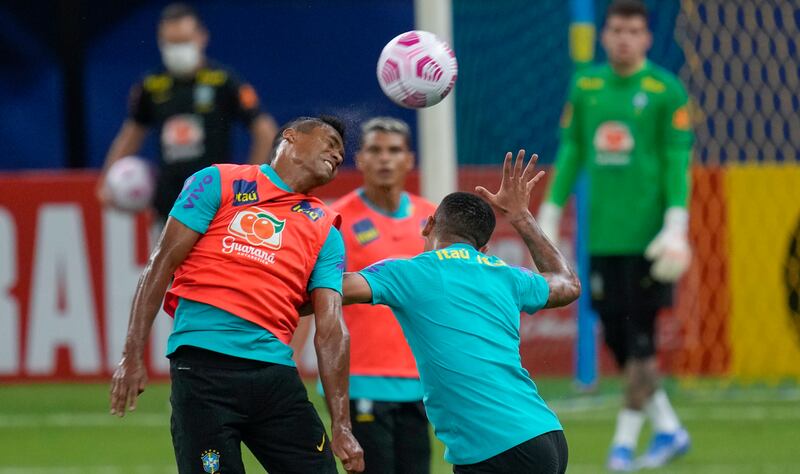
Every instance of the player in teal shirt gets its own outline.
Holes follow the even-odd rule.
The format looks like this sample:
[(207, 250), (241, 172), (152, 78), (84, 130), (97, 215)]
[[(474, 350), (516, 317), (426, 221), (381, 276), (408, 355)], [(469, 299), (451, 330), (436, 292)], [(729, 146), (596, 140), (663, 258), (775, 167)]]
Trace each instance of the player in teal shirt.
[(535, 263), (536, 271), (510, 266), (498, 258), (484, 254), (495, 224), (494, 215), (489, 205), (478, 197), (467, 193), (454, 193), (446, 196), (423, 231), (426, 252), (411, 259), (385, 260), (356, 273), (346, 273), (343, 287), (345, 304), (360, 303), (384, 304), (393, 309), (417, 361), (424, 392), (424, 404), (436, 434), (446, 445), (445, 459), (455, 465), (454, 472), (564, 473), (567, 461), (567, 448), (561, 424), (539, 395), (535, 384), (522, 366), (519, 351), (520, 312), (533, 313), (544, 307), (563, 306), (575, 300), (580, 292), (580, 283), (572, 268), (539, 228), (528, 209), (530, 192), (543, 173), (534, 174), (535, 154), (523, 171), (524, 153), (521, 149), (512, 168), (510, 152), (506, 157), (501, 188), (495, 195), (480, 187), (475, 189), (508, 219), (526, 243)]
[[(181, 346), (193, 346), (236, 357), (294, 366), (292, 349), (263, 327), (213, 306), (181, 298), (175, 313), (173, 330), (168, 340), (167, 355), (171, 355)], [(204, 192), (193, 196), (193, 206), (184, 206), (189, 193), (181, 193), (169, 215), (200, 234), (205, 233), (219, 207), (221, 194), (219, 170), (212, 165), (199, 171), (186, 181), (201, 180), (210, 174), (211, 178)], [(344, 244), (340, 232), (332, 226), (309, 279), (308, 292), (316, 288), (330, 288), (340, 293), (345, 254)], [(293, 192), (269, 165), (261, 165), (262, 172), (279, 188), (288, 192)]]

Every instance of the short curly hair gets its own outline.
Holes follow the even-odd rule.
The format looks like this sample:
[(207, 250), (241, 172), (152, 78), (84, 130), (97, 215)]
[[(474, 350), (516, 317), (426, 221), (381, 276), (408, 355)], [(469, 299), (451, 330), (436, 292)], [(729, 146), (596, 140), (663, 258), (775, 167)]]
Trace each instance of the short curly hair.
[(490, 205), (477, 195), (464, 192), (455, 192), (446, 196), (439, 205), (435, 213), (436, 229), (440, 234), (455, 238), (463, 239), (478, 249), (486, 245), (491, 237), (496, 225), (495, 215)]

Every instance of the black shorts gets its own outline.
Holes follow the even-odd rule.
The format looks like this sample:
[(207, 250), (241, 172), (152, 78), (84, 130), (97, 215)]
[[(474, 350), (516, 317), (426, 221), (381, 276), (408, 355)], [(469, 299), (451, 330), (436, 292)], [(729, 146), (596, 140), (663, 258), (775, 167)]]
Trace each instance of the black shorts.
[(384, 402), (365, 399), (350, 400), (350, 411), (354, 435), (364, 450), (365, 460), (365, 474), (428, 474), (430, 470), (431, 447), (428, 420), (422, 402)]
[(330, 445), (329, 438), (316, 411), (308, 399), (305, 388), (295, 367), (243, 359), (182, 345), (171, 357), (170, 372), (172, 380), (172, 390), (170, 400), (172, 406), (171, 431), (179, 473), (221, 472), (227, 474), (245, 473), (241, 457), (241, 442), (245, 444), (270, 474), (298, 473), (337, 473)]
[(640, 255), (633, 256), (592, 256), (590, 263), (591, 271), (590, 282), (592, 301), (592, 306), (598, 314), (603, 325), (605, 342), (612, 352), (618, 365), (623, 368), (628, 358), (639, 359), (649, 358), (655, 354), (655, 320), (659, 310), (672, 305), (672, 285), (660, 283), (653, 280), (650, 274), (651, 262)]
[(452, 468), (455, 474), (562, 474), (566, 472), (568, 460), (568, 446), (563, 431), (559, 430), (539, 435), (510, 449), (481, 462), (467, 465), (456, 465)]

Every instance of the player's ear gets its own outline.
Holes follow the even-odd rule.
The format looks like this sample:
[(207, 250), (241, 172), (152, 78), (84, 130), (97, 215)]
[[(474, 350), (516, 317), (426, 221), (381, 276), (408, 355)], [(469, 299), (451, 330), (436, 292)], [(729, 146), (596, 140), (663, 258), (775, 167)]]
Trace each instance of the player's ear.
[(286, 128), (282, 133), (282, 137), (288, 142), (292, 144), (294, 144), (297, 137), (297, 133), (295, 129), (291, 128)]
[(422, 236), (426, 237), (430, 236), (432, 232), (435, 225), (435, 219), (433, 216), (429, 216), (427, 219), (426, 223), (421, 232)]

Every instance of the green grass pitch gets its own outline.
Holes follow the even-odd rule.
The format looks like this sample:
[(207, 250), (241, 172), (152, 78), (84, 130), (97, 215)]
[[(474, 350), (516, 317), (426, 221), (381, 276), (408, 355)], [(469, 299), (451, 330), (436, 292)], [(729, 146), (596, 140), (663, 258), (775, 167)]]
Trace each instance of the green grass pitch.
[[(0, 390), (0, 474), (72, 474), (175, 473), (175, 467), (169, 433), (169, 386), (164, 384), (152, 384), (141, 398), (137, 411), (120, 420), (107, 414), (107, 384), (43, 384), (39, 385), (5, 385)], [(729, 390), (683, 390), (671, 384), (676, 409), (693, 436), (693, 450), (686, 456), (658, 473), (762, 473), (766, 474), (800, 472), (800, 399), (797, 388), (757, 388)], [(604, 381), (597, 392), (590, 396), (575, 395), (567, 379), (539, 379), (537, 383), (542, 394), (558, 414), (564, 425), (570, 448), (570, 466), (568, 472), (577, 474), (604, 472), (603, 465), (618, 405), (617, 382), (612, 379)], [(432, 473), (453, 472), (442, 458), (442, 444), (435, 440)], [(309, 384), (309, 393), (327, 425), (327, 415), (322, 401)], [(248, 472), (264, 472), (247, 451), (245, 457)], [(648, 433), (643, 433), (640, 449), (645, 445)]]

